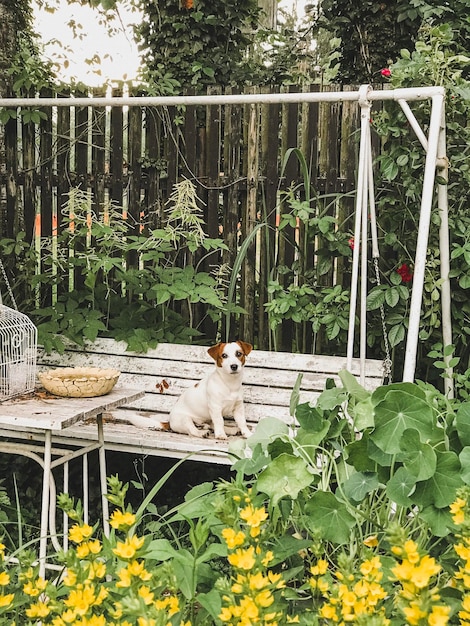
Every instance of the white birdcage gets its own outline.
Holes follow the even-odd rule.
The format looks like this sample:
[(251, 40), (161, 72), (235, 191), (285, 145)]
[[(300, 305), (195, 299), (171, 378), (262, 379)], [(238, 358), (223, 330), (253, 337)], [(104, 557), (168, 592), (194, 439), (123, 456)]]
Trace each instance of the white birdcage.
[[(37, 330), (31, 320), (24, 314), (3, 304), (0, 293), (0, 402), (9, 398), (33, 391), (36, 383)], [(16, 306), (3, 266), (0, 260), (0, 266), (13, 302)]]

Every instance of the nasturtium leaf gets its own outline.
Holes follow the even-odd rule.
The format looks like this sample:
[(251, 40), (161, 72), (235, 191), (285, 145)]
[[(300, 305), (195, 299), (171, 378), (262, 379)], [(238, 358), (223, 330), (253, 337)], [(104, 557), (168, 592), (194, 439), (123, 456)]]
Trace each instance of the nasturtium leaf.
[(279, 436), (288, 434), (289, 428), (285, 422), (277, 418), (267, 417), (259, 421), (255, 431), (247, 440), (247, 443), (251, 449), (259, 443), (260, 443), (264, 450), (273, 439)]
[(305, 511), (308, 516), (308, 523), (312, 532), (319, 534), (321, 539), (332, 542), (336, 544), (345, 544), (349, 542), (351, 529), (356, 522), (355, 518), (349, 512), (345, 504), (339, 501), (334, 494), (328, 492), (316, 491), (305, 505)]
[(342, 490), (348, 499), (356, 503), (360, 503), (368, 494), (374, 491), (378, 488), (379, 484), (377, 473), (373, 472), (354, 472), (350, 478), (342, 484)]
[(323, 412), (307, 403), (303, 403), (297, 406), (295, 413), (295, 417), (302, 428), (307, 431), (315, 433), (320, 432), (324, 429), (326, 423), (330, 424), (323, 418)]
[(387, 495), (392, 501), (401, 506), (408, 506), (412, 505), (412, 501), (410, 498), (415, 489), (416, 483), (416, 478), (409, 472), (404, 467), (400, 467), (394, 474), (387, 483), (386, 490)]
[(281, 454), (269, 463), (265, 470), (262, 471), (257, 480), (257, 486), (258, 490), (268, 495), (272, 500), (274, 507), (284, 497), (296, 498), (301, 490), (305, 488), (311, 484), (314, 478), (303, 459), (287, 454)]
[(424, 400), (426, 396), (424, 390), (415, 383), (405, 382), (399, 383), (393, 383), (389, 385), (384, 385), (377, 388), (372, 394), (372, 401), (375, 406), (385, 398), (390, 392), (395, 391), (399, 391), (410, 395), (415, 396)]
[(346, 458), (348, 465), (352, 466), (357, 472), (370, 471), (374, 471), (375, 467), (375, 462), (369, 457), (368, 448), (368, 436), (363, 436), (362, 438), (352, 442), (346, 446), (345, 453), (346, 451)]
[(401, 459), (409, 473), (415, 476), (416, 481), (426, 480), (432, 477), (436, 469), (436, 454), (433, 448), (430, 444), (421, 442), (419, 433), (413, 429), (406, 429), (403, 434), (400, 443), (400, 447), (402, 452)]
[(339, 376), (344, 387), (351, 397), (358, 402), (363, 401), (370, 397), (370, 393), (358, 382), (355, 376), (346, 369), (339, 370)]
[(466, 446), (470, 445), (470, 402), (461, 403), (458, 409), (456, 415), (456, 426), (459, 438), (462, 445)]
[(316, 466), (316, 459), (318, 452), (318, 447), (322, 442), (329, 429), (329, 422), (325, 421), (324, 427), (322, 431), (318, 433), (312, 432), (308, 432), (301, 428), (297, 431), (296, 438), (296, 444), (302, 448), (302, 453), (307, 455), (311, 460), (313, 465)]
[(355, 405), (352, 411), (354, 426), (358, 431), (362, 431), (368, 428), (372, 428), (375, 424), (374, 413), (374, 407), (370, 394), (366, 399), (359, 402)]
[(446, 537), (450, 532), (455, 531), (455, 529), (449, 509), (445, 508), (437, 508), (432, 505), (424, 508), (420, 513), (420, 515), (429, 526), (432, 533), (438, 537)]
[(410, 428), (416, 429), (420, 434), (422, 442), (431, 439), (434, 433), (436, 419), (434, 411), (425, 401), (415, 396), (397, 390), (387, 393), (385, 397), (375, 408), (375, 427), (371, 434), (371, 438), (378, 447), (387, 453), (394, 454), (400, 452), (400, 442), (403, 432)]
[(470, 446), (465, 446), (462, 450), (459, 455), (459, 459), (462, 467), (461, 476), (462, 479), (465, 484), (470, 485)]
[(432, 504), (438, 508), (443, 508), (449, 506), (454, 500), (456, 496), (456, 491), (463, 483), (460, 473), (461, 467), (458, 456), (453, 452), (449, 451), (443, 452), (437, 451), (437, 464), (435, 473), (430, 479), (417, 483), (416, 490), (413, 496), (413, 500), (419, 505), (425, 507)]

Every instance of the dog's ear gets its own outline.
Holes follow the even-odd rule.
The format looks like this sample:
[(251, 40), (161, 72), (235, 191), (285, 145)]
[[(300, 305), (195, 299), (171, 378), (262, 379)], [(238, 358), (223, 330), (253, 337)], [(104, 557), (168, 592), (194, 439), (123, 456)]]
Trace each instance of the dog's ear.
[(216, 361), (217, 361), (219, 356), (221, 352), (222, 346), (225, 344), (219, 343), (207, 349), (208, 354)]
[(246, 357), (251, 351), (252, 351), (253, 347), (252, 345), (246, 342), (239, 340), (237, 342), (240, 346), (242, 349)]

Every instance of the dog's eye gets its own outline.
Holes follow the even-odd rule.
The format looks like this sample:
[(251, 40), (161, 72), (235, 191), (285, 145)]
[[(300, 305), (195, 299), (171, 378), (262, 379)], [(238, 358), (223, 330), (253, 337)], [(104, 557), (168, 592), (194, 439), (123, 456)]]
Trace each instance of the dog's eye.
[(243, 353), (241, 351), (237, 351), (235, 354), (235, 355), (237, 358), (241, 357)]
[(221, 355), (223, 359), (225, 359), (229, 356), (225, 353), (221, 353), (223, 354)]

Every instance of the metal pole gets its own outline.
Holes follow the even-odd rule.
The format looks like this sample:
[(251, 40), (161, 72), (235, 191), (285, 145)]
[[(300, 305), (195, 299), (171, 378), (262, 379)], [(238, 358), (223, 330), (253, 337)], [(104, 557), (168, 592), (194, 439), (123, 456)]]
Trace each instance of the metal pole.
[(441, 122), (443, 109), (444, 95), (433, 95), (428, 142), (428, 150), (426, 155), (419, 223), (414, 269), (414, 273), (407, 340), (406, 344), (403, 377), (403, 382), (413, 382), (415, 374), (418, 339), (426, 261), (429, 230), (434, 190), (436, 163)]
[(47, 550), (47, 543), (49, 511), (49, 506), (53, 504), (55, 509), (55, 502), (50, 504), (50, 489), (51, 467), (52, 443), (52, 435), (51, 430), (45, 430), (44, 453), (43, 478), (42, 504), (41, 511), (40, 535), (39, 558), (39, 576), (45, 578)]
[(369, 89), (369, 85), (364, 85), (360, 87), (361, 124), (361, 128), (357, 184), (357, 188), (355, 208), (354, 243), (351, 283), (351, 291), (349, 317), (347, 353), (346, 368), (351, 371), (354, 352), (355, 320), (356, 312), (358, 283), (359, 277), (359, 258), (361, 246), (367, 247), (367, 241), (361, 242), (361, 221), (363, 218), (363, 211), (364, 195), (366, 187), (365, 180), (367, 177), (367, 144), (366, 139), (370, 121), (370, 102), (368, 101)]
[[(108, 106), (112, 107), (133, 106), (147, 107), (154, 106), (218, 105), (231, 104), (257, 104), (305, 102), (334, 102), (359, 100), (362, 92), (360, 91), (342, 92), (284, 93), (280, 94), (244, 94), (199, 96), (125, 97), (114, 98), (110, 97), (52, 98), (0, 98), (0, 107), (44, 107), (75, 106), (79, 107), (92, 106)], [(392, 90), (369, 91), (367, 95), (368, 100), (373, 101), (393, 100), (397, 101), (401, 100), (416, 101), (429, 99), (437, 95), (444, 95), (444, 89), (440, 87), (426, 87), (422, 88), (407, 88)]]
[[(449, 236), (447, 183), (448, 179), (448, 161), (446, 153), (446, 134), (445, 111), (445, 102), (443, 102), (440, 128), (439, 133), (437, 166), (439, 176), (445, 180), (447, 184), (438, 184), (437, 191), (437, 199), (440, 218), (439, 240), (440, 244), (440, 265), (441, 287), (441, 310), (443, 343), (443, 347), (452, 345), (451, 293), (449, 276), (450, 268), (450, 251)], [(446, 395), (450, 398), (454, 398), (453, 372), (453, 368), (449, 366), (451, 355), (444, 356), (444, 362), (446, 363), (444, 385)]]

